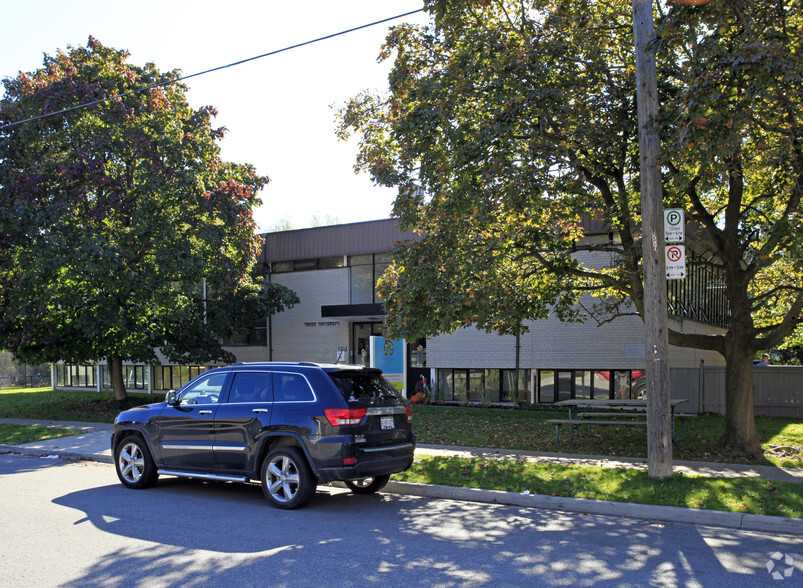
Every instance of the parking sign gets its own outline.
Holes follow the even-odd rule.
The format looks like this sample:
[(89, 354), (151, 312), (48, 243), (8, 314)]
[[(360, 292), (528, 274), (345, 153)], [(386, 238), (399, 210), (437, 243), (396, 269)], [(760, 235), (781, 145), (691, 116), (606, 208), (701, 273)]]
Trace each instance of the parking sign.
[(685, 221), (683, 209), (664, 209), (664, 218), (665, 222), (664, 227), (665, 243), (683, 243), (685, 239)]

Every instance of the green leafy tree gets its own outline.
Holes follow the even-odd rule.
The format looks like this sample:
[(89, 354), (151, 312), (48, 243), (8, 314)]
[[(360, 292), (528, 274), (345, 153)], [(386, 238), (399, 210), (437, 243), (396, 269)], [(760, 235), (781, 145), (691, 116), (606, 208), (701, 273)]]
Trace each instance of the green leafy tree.
[[(341, 109), (340, 133), (362, 135), (357, 167), (368, 170), (379, 184), (399, 187), (394, 210), (404, 228), (419, 231), (422, 240), (400, 247), (380, 284), (392, 333), (409, 337), (449, 332), (470, 323), (488, 332), (519, 333), (529, 321), (554, 314), (566, 322), (594, 317), (598, 322), (643, 311), (640, 228), (640, 194), (633, 30), (629, 5), (603, 1), (431, 0), (425, 3), (432, 22), (426, 26), (401, 25), (390, 32), (381, 56), (394, 59), (387, 97), (361, 93)], [(721, 267), (731, 316), (729, 327), (716, 334), (703, 335), (671, 330), (670, 344), (718, 351), (727, 362), (727, 426), (720, 443), (734, 452), (760, 452), (753, 414), (752, 359), (757, 350), (775, 347), (795, 333), (803, 307), (800, 198), (803, 187), (801, 27), (803, 20), (798, 2), (733, 0), (695, 8), (657, 4), (659, 81), (665, 205), (686, 209), (687, 221), (701, 230), (693, 248)], [(588, 221), (603, 221), (617, 236), (613, 239), (583, 239)], [(596, 297), (594, 305), (586, 304), (586, 293)]]
[[(109, 49), (90, 36), (88, 45), (45, 56), (42, 69), (4, 80), (5, 93), (0, 103), (0, 343), (21, 361), (85, 363), (107, 358), (116, 399), (125, 398), (122, 361), (157, 363), (157, 347), (174, 363), (232, 361), (220, 343), (261, 318), (297, 302), (295, 294), (252, 274), (259, 248), (251, 209), (260, 202), (255, 194), (268, 181), (249, 166), (221, 161), (218, 144), (225, 129), (212, 127), (213, 107), (194, 109), (185, 102), (186, 87), (174, 82), (179, 72), (160, 73), (152, 63), (139, 68), (127, 62), (128, 52)], [(97, 100), (93, 106), (57, 112)], [(58, 114), (23, 122), (47, 113)]]

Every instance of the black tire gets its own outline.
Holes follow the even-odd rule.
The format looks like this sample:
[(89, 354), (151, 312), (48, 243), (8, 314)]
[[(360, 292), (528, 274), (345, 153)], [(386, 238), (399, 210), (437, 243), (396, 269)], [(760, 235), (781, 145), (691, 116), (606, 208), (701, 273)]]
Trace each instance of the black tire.
[(264, 459), (261, 469), (261, 482), (264, 495), (273, 506), (283, 509), (294, 509), (304, 506), (311, 500), (315, 493), (317, 484), (314, 476), (301, 450), (297, 447), (283, 446), (272, 450)]
[(128, 435), (116, 447), (114, 459), (116, 473), (122, 484), (130, 489), (143, 489), (154, 485), (158, 478), (158, 473), (147, 445), (139, 435)]
[(390, 479), (390, 475), (386, 474), (354, 480), (345, 481), (346, 486), (355, 494), (372, 494), (384, 488)]

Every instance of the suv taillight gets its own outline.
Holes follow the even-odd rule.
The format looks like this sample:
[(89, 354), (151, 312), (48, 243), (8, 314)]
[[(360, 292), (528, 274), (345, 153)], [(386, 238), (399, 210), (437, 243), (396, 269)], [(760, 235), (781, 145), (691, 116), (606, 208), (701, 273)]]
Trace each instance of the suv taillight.
[(349, 409), (328, 409), (324, 411), (327, 418), (331, 425), (336, 426), (360, 425), (367, 412), (367, 408), (351, 408)]
[(413, 406), (409, 405), (406, 408), (406, 415), (407, 421), (408, 423), (412, 423), (412, 407)]

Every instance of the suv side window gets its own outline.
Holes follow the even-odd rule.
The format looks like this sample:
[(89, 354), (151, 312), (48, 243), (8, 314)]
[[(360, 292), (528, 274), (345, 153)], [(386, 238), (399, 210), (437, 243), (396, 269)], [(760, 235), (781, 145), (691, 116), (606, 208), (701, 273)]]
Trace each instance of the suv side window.
[(199, 380), (182, 391), (180, 398), (180, 405), (214, 404), (219, 402), (220, 397), (227, 375), (226, 373), (218, 373)]
[(315, 400), (314, 394), (306, 378), (301, 374), (286, 372), (274, 372), (274, 398), (276, 402), (310, 402)]
[(249, 371), (235, 373), (228, 402), (231, 403), (247, 403), (272, 402), (272, 397), (270, 386), (271, 376), (270, 372), (260, 372)]

